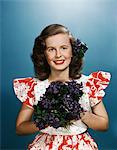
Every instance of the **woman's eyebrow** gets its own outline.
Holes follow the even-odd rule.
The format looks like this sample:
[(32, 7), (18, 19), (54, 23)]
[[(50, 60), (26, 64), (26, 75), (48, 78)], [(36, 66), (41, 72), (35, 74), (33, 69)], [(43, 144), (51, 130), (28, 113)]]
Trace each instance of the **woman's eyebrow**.
[(56, 48), (53, 46), (50, 46), (46, 47), (47, 49), (50, 48)]
[(60, 46), (64, 46), (68, 47), (70, 45), (66, 44), (68, 45), (65, 44)]
[[(69, 47), (69, 45), (67, 44), (62, 44), (64, 45), (60, 45), (60, 47)], [(47, 50), (49, 48), (56, 48), (53, 46), (46, 46)]]

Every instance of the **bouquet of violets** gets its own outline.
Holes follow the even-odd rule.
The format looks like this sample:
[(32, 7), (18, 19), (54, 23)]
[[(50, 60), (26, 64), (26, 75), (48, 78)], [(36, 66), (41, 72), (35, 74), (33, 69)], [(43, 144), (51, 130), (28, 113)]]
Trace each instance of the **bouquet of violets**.
[(83, 95), (82, 87), (82, 83), (80, 84), (79, 84), (74, 80), (73, 80), (69, 82), (64, 82), (58, 81), (52, 82), (46, 90), (45, 95), (44, 93), (42, 97), (40, 97), (40, 101), (38, 101), (38, 104), (34, 106), (34, 122), (36, 125), (40, 130), (46, 128), (47, 126), (51, 126), (55, 128), (64, 127), (66, 128), (67, 126), (72, 124), (72, 120), (76, 120), (80, 119), (80, 113), (83, 112), (83, 108), (81, 106), (79, 102), (80, 97)]

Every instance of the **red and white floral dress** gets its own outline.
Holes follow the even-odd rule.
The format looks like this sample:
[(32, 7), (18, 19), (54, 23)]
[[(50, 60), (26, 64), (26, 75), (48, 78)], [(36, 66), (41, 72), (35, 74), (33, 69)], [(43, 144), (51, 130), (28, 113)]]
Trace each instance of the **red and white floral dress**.
[[(87, 131), (87, 126), (80, 120), (74, 121), (74, 124), (71, 125), (67, 128), (60, 127), (56, 129), (50, 126), (40, 131), (40, 133), (36, 136), (34, 140), (28, 147), (29, 150), (96, 150), (98, 149), (97, 145), (93, 139), (89, 134)], [(97, 71), (99, 72), (94, 72), (89, 75), (90, 76), (82, 75), (79, 79), (75, 80), (79, 83), (83, 82), (83, 89), (84, 93), (80, 100), (81, 106), (87, 111), (91, 111), (94, 106), (100, 102), (105, 94), (104, 89), (108, 86), (110, 79), (110, 73), (101, 71)], [(28, 77), (30, 78), (25, 78), (15, 79), (14, 82), (14, 90), (17, 97), (24, 104), (33, 109), (33, 105), (36, 105), (40, 99), (40, 95), (41, 97), (45, 92), (50, 83), (49, 83), (48, 79), (41, 81), (36, 78)]]

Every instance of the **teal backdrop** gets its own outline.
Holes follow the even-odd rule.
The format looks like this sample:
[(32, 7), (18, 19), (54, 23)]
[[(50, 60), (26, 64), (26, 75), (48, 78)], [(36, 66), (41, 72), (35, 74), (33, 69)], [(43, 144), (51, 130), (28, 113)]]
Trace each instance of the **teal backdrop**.
[(30, 56), (34, 42), (35, 37), (37, 36), (44, 27), (50, 24), (57, 23), (67, 26), (74, 36), (79, 38), (83, 41), (86, 42), (89, 48), (85, 56), (83, 73), (88, 75), (92, 72), (100, 70), (111, 72), (112, 76), (111, 82), (109, 86), (106, 90), (106, 94), (103, 100), (108, 113), (109, 114), (110, 122), (109, 130), (106, 132), (101, 132), (90, 130), (91, 135), (93, 136), (99, 145), (100, 150), (117, 150), (117, 84), (117, 0), (1, 0), (1, 51), (1, 61), (2, 65), (1, 74), (1, 84), (2, 82), (1, 93), (1, 149), (5, 150), (9, 149), (14, 150), (21, 150), (26, 149), (28, 143), (32, 141), (35, 135), (21, 136), (16, 135), (15, 131), (15, 127), (16, 117), (18, 113), (22, 103), (18, 100), (14, 94), (13, 87), (12, 83), (14, 78), (29, 77), (34, 75), (33, 70), (33, 65), (31, 61)]

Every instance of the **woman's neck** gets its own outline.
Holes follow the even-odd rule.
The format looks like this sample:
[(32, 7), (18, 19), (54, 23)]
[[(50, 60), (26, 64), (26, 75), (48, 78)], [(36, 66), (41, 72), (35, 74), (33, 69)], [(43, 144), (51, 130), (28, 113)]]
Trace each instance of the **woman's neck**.
[(60, 72), (62, 71), (53, 71), (55, 72), (51, 71), (51, 73), (48, 79), (50, 82), (53, 81), (69, 81), (70, 80), (69, 76), (69, 72), (67, 71), (63, 72), (65, 71)]

